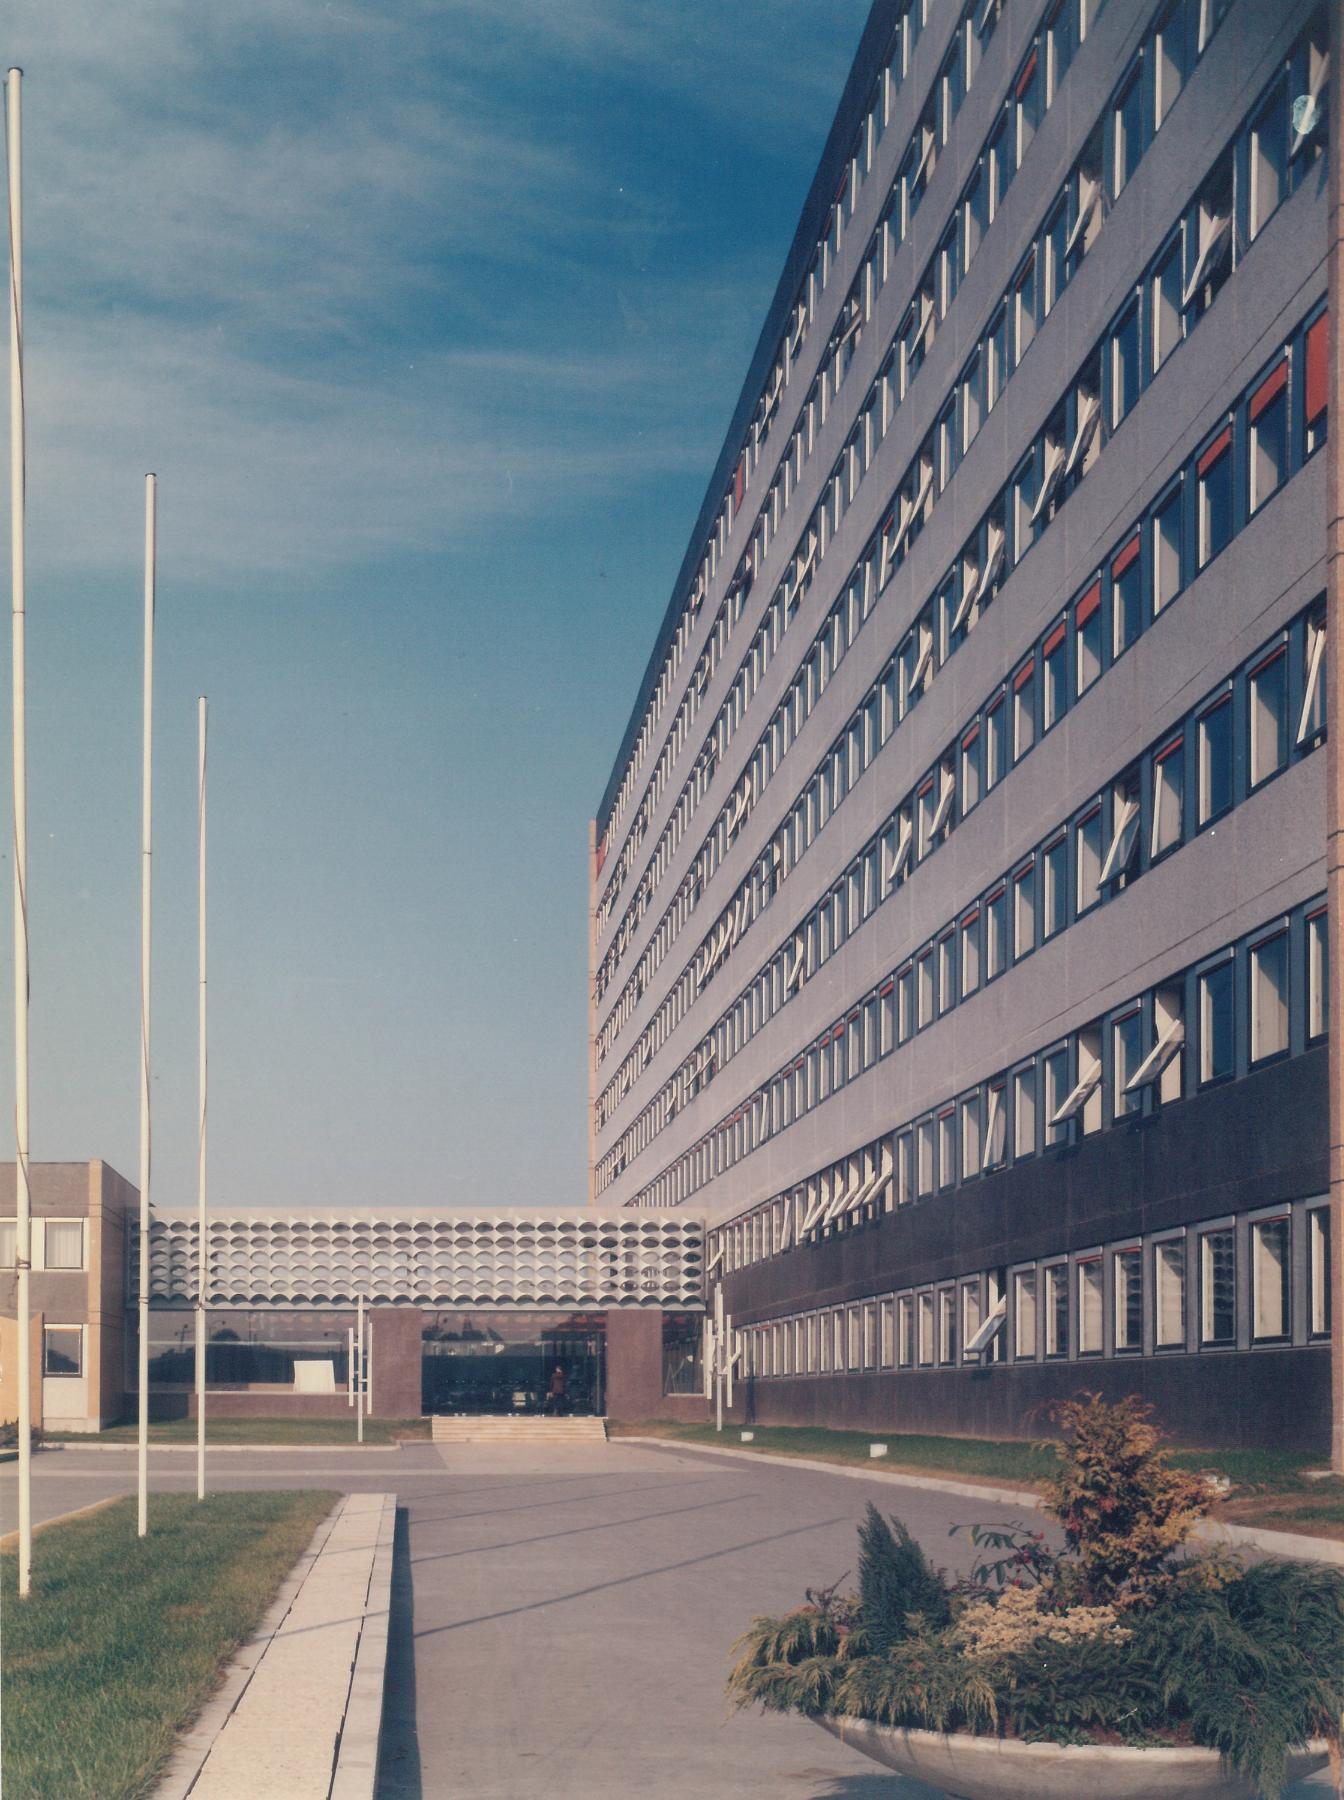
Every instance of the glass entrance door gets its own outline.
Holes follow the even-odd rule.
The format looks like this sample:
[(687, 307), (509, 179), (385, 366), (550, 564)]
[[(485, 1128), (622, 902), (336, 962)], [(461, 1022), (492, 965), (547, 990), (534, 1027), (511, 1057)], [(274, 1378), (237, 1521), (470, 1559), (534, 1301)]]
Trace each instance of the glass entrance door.
[(605, 1320), (588, 1315), (540, 1314), (439, 1314), (425, 1328), (422, 1344), (422, 1408), (425, 1413), (470, 1414), (601, 1415), (605, 1401)]

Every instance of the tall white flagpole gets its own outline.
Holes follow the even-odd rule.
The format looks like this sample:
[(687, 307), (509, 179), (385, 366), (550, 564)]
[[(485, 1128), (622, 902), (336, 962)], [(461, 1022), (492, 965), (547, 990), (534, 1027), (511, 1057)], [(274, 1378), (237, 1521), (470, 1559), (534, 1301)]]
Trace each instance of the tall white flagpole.
[(356, 1367), (357, 1442), (362, 1444), (364, 1440), (364, 1415), (365, 1409), (364, 1386), (365, 1364), (365, 1326), (364, 1303), (362, 1292), (357, 1298)]
[(12, 767), (13, 779), (16, 1207), (18, 1484), (18, 1594), (28, 1596), (31, 1583), (31, 1388), (30, 1297), (31, 1207), (29, 1154), (29, 1062), (28, 1051), (29, 957), (27, 891), (25, 612), (25, 432), (22, 347), (21, 70), (12, 66), (7, 73), (6, 98), (10, 291), (10, 431), (12, 642)]
[(138, 1340), (138, 1536), (147, 1536), (148, 1460), (148, 1407), (151, 1141), (150, 1136), (150, 994), (151, 948), (153, 633), (154, 625), (156, 530), (156, 476), (151, 473), (145, 477), (144, 633), (141, 932), (140, 1079), (140, 1160)]
[(206, 1210), (207, 1168), (206, 1162), (208, 1061), (207, 1038), (206, 834), (207, 697), (198, 698), (198, 954), (199, 974), (198, 1053), (199, 1125), (198, 1134), (198, 1282), (195, 1372), (197, 1415), (197, 1499), (205, 1497), (205, 1440), (206, 1298), (208, 1283), (208, 1240)]

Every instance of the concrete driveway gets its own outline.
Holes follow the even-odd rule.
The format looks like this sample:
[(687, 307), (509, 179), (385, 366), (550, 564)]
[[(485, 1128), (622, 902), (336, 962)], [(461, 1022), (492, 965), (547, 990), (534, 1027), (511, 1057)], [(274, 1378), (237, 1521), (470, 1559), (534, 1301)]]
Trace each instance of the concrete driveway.
[[(855, 1528), (868, 1498), (905, 1519), (937, 1563), (964, 1572), (970, 1551), (952, 1523), (1013, 1516), (1009, 1507), (871, 1480), (616, 1441), (589, 1446), (418, 1446), (402, 1451), (220, 1452), (210, 1458), (212, 1486), (396, 1489), (400, 1505), (380, 1800), (718, 1800), (722, 1797), (796, 1796), (798, 1800), (931, 1800), (931, 1791), (889, 1775), (800, 1719), (728, 1714), (722, 1689), (733, 1639), (756, 1612), (782, 1610), (801, 1599), (804, 1587), (830, 1584), (855, 1568)], [(134, 1487), (134, 1454), (71, 1450), (35, 1458), (35, 1517), (49, 1516)], [(164, 1451), (151, 1457), (154, 1489), (192, 1490), (194, 1457)], [(13, 1526), (13, 1465), (0, 1470), (0, 1526)], [(1312, 1782), (1293, 1789), (1293, 1800), (1321, 1800), (1329, 1788)]]

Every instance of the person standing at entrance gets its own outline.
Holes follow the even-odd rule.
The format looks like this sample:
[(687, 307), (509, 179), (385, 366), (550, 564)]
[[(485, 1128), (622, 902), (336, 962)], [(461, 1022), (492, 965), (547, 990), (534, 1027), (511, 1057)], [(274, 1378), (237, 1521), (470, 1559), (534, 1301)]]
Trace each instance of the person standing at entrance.
[(563, 1413), (568, 1411), (565, 1388), (565, 1376), (563, 1368), (557, 1364), (550, 1377), (545, 1409), (549, 1413)]

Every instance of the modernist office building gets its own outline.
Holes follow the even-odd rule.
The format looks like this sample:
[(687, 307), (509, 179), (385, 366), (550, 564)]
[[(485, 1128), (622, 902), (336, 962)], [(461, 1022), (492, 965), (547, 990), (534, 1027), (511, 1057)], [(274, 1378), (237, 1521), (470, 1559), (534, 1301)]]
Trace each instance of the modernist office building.
[(723, 1278), (755, 1420), (1033, 1434), (1049, 1399), (1087, 1389), (1145, 1393), (1187, 1441), (1328, 1447), (1330, 1306), (1326, 680), (1329, 9), (1305, 0), (876, 0), (596, 820), (592, 838), (591, 1169), (598, 1204), (703, 1212), (711, 1276)]

